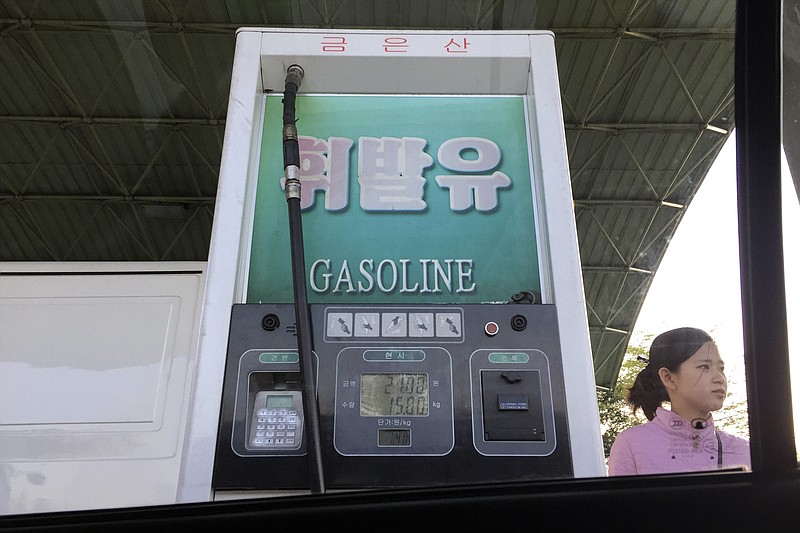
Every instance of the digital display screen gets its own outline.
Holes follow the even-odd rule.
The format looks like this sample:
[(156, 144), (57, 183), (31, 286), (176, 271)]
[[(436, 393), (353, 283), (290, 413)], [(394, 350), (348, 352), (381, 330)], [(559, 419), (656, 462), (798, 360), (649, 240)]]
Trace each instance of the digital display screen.
[(271, 409), (289, 408), (293, 406), (293, 397), (290, 395), (268, 395), (266, 403), (266, 408)]
[(428, 375), (424, 373), (366, 373), (361, 375), (360, 404), (360, 416), (429, 416), (429, 388)]
[(411, 431), (406, 429), (402, 429), (398, 430), (378, 430), (378, 445), (382, 447), (403, 446), (411, 446)]

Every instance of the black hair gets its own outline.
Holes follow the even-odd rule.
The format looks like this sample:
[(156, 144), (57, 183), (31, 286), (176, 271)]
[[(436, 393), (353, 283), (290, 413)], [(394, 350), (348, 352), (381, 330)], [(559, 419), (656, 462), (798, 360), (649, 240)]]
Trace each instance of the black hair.
[(657, 336), (652, 342), (649, 353), (649, 361), (647, 365), (637, 376), (628, 394), (627, 402), (635, 412), (640, 408), (649, 421), (655, 417), (656, 410), (665, 401), (669, 401), (669, 396), (658, 374), (659, 368), (666, 368), (672, 372), (677, 371), (679, 366), (701, 348), (706, 342), (714, 342), (710, 335), (704, 331), (696, 328), (682, 327), (665, 332)]

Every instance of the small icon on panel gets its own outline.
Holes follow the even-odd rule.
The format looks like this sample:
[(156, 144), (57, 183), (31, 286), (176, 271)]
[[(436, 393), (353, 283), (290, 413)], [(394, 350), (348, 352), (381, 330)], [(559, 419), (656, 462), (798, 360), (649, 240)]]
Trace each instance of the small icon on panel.
[(353, 317), (352, 313), (329, 313), (327, 323), (327, 336), (332, 337), (352, 337), (352, 325)]
[(409, 324), (408, 328), (410, 337), (433, 337), (435, 332), (434, 329), (434, 317), (433, 313), (409, 313)]
[(436, 337), (461, 337), (461, 315), (458, 313), (436, 313)]
[(354, 337), (378, 337), (380, 334), (379, 323), (380, 313), (355, 313), (354, 332)]
[(382, 335), (388, 337), (405, 337), (407, 334), (407, 315), (404, 313), (382, 313)]

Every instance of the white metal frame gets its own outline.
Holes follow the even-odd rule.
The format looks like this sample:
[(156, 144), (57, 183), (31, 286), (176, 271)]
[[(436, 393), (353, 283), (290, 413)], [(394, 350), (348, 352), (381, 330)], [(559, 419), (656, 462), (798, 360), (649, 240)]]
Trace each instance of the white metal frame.
[[(546, 31), (511, 32), (406, 31), (364, 30), (283, 30), (270, 27), (238, 30), (238, 34), (210, 253), (198, 356), (198, 369), (178, 501), (202, 501), (211, 498), (211, 480), (231, 305), (243, 301), (241, 241), (249, 235), (253, 196), (246, 186), (257, 174), (258, 152), (264, 91), (282, 91), (287, 67), (296, 62), (307, 71), (300, 93), (377, 94), (527, 94), (528, 117), (536, 168), (543, 178), (533, 184), (539, 199), (536, 208), (543, 290), (548, 302), (557, 304), (574, 472), (576, 478), (605, 475), (590, 344), (567, 158), (553, 35)], [(441, 44), (446, 37), (467, 38), (472, 48), (468, 54), (450, 54)], [(409, 45), (404, 53), (388, 53), (381, 43), (398, 43), (405, 38)]]

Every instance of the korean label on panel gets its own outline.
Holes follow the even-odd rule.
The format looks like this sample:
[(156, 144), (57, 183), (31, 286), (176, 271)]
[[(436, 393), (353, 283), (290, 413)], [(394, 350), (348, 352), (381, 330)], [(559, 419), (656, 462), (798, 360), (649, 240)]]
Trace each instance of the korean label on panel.
[(460, 37), (456, 38), (450, 38), (449, 42), (444, 46), (445, 50), (449, 53), (467, 53), (469, 45), (471, 44), (466, 37)]
[(348, 44), (347, 39), (343, 36), (323, 36), (321, 41), (322, 51), (330, 53), (340, 53), (345, 52)]
[(384, 52), (391, 53), (404, 53), (408, 51), (409, 46), (407, 38), (403, 37), (388, 37), (383, 40), (383, 48)]

